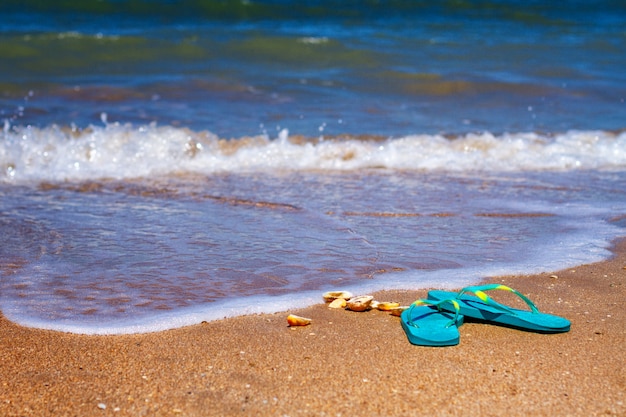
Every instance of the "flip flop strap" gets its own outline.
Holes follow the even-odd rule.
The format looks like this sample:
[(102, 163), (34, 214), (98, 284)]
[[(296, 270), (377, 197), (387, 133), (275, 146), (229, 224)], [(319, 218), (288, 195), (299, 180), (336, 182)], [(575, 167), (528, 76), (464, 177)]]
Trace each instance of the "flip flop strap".
[(462, 289), (457, 296), (457, 299), (461, 297), (464, 293), (473, 293), (481, 300), (492, 307), (499, 309), (506, 312), (515, 314), (515, 310), (497, 302), (487, 295), (484, 291), (495, 290), (502, 290), (510, 292), (516, 295), (524, 301), (529, 307), (533, 313), (539, 313), (539, 310), (531, 300), (516, 290), (501, 284), (486, 284), (488, 285), (473, 286), (469, 286)]
[[(455, 310), (455, 316), (444, 326), (447, 328), (457, 323), (458, 317), (460, 310), (460, 306), (458, 302), (454, 299), (447, 299), (439, 301), (435, 301), (424, 299), (419, 299), (412, 303), (409, 309), (409, 316), (411, 316), (411, 312), (416, 306), (425, 305), (431, 305), (437, 307), (438, 311), (442, 311), (441, 304), (448, 302), (452, 304)], [(408, 324), (414, 327), (420, 327), (412, 321), (407, 320)]]

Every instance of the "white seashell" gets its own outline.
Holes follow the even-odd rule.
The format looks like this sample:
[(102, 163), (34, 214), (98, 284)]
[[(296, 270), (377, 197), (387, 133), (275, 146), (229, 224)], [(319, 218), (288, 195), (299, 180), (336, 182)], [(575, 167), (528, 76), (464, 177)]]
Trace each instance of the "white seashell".
[(346, 307), (347, 303), (345, 299), (341, 298), (338, 298), (334, 300), (328, 305), (328, 308), (338, 309)]
[(354, 297), (347, 301), (347, 308), (350, 310), (359, 312), (369, 310), (371, 307), (371, 303), (373, 299), (373, 296), (365, 295), (367, 296), (362, 296)]
[(379, 302), (376, 307), (378, 310), (385, 311), (389, 311), (395, 308), (400, 307), (400, 304), (396, 302)]
[(376, 300), (372, 300), (372, 302), (370, 304), (370, 309), (378, 309), (378, 307), (380, 303), (380, 302)]
[(330, 302), (336, 299), (342, 299), (347, 300), (355, 296), (351, 293), (347, 291), (330, 291), (323, 294), (323, 297), (326, 302)]
[(294, 315), (288, 315), (287, 319), (289, 326), (305, 326), (311, 324), (312, 320), (311, 319), (298, 316)]

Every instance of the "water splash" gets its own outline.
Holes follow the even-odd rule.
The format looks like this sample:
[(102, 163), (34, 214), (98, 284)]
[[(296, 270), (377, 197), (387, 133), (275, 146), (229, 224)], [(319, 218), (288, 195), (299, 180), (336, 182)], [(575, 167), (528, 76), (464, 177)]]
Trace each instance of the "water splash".
[(439, 135), (413, 135), (397, 138), (359, 137), (354, 136), (310, 138), (290, 136), (287, 129), (282, 129), (274, 140), (267, 135), (226, 140), (208, 132), (152, 124), (139, 126), (107, 122), (107, 116), (102, 114), (104, 126), (92, 126), (83, 130), (53, 126), (45, 128), (5, 126), (0, 144), (0, 165), (4, 174), (0, 180), (17, 182), (30, 181), (75, 181), (109, 178), (119, 179), (185, 173), (239, 172), (285, 170), (354, 170), (372, 168), (401, 169), (422, 171), (481, 172), (566, 171), (595, 169), (606, 170), (621, 170), (626, 168), (626, 134), (603, 131), (573, 131), (551, 135), (532, 133), (512, 133), (496, 135), (490, 133), (470, 134), (450, 138)]

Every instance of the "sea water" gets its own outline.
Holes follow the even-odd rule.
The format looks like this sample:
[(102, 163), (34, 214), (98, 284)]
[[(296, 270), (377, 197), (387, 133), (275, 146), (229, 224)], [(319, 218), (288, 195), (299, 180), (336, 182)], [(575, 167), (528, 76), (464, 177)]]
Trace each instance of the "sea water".
[(612, 240), (626, 234), (626, 97), (624, 5), (607, 0), (588, 8), (572, 1), (554, 6), (537, 2), (396, 2), (391, 6), (356, 1), (339, 7), (332, 2), (213, 2), (197, 0), (178, 5), (168, 2), (65, 2), (62, 8), (34, 2), (3, 2), (0, 30), (0, 120), (0, 307), (7, 318), (23, 325), (88, 334), (148, 332), (244, 314), (281, 311), (320, 302), (323, 291), (343, 288), (360, 294), (379, 290), (457, 287), (498, 275), (546, 272), (605, 259)]

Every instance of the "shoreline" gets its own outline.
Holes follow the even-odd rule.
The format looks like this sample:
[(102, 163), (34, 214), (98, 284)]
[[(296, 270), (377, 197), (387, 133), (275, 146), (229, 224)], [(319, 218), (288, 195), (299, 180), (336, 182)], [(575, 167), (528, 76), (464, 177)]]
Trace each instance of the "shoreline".
[[(564, 270), (525, 276), (501, 277), (489, 280), (514, 287), (534, 301), (541, 311), (567, 317), (572, 324), (570, 333), (545, 335), (467, 321), (460, 329), (461, 343), (456, 347), (434, 348), (410, 345), (396, 317), (380, 311), (360, 313), (329, 309), (322, 303), (288, 312), (237, 317), (154, 333), (107, 336), (80, 335), (22, 327), (0, 315), (0, 416), (40, 415), (199, 416), (249, 415), (266, 416), (351, 415), (364, 412), (395, 416), (422, 414), (444, 415), (523, 416), (603, 416), (626, 415), (625, 382), (626, 315), (621, 303), (626, 299), (626, 239), (619, 239), (612, 248), (613, 258)], [(374, 294), (380, 301), (396, 301), (407, 304), (426, 295), (425, 291), (385, 291)], [(313, 318), (312, 326), (287, 328), (286, 316), (291, 313)]]

